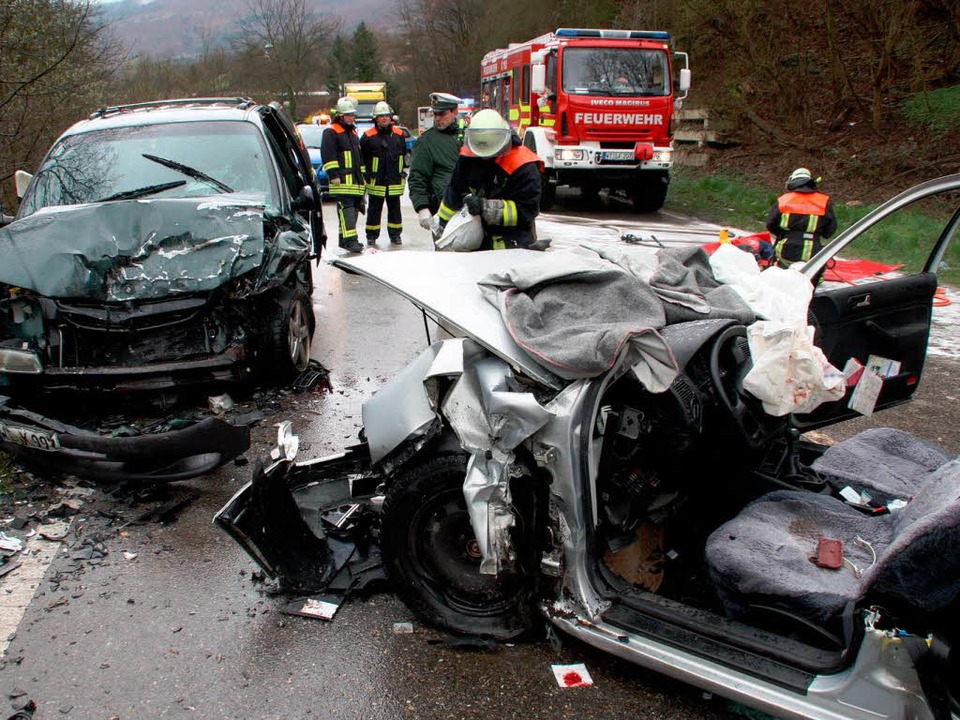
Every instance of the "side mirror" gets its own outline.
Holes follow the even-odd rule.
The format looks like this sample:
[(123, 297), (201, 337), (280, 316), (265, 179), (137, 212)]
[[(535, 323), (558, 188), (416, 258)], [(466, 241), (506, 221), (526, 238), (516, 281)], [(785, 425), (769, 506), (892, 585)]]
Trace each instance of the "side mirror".
[(29, 183), (33, 176), (28, 172), (21, 170), (17, 170), (14, 174), (14, 178), (17, 197), (22, 199)]
[(686, 93), (689, 89), (691, 85), (691, 72), (689, 68), (680, 68), (679, 84), (680, 92)]
[(531, 89), (534, 94), (543, 95), (546, 90), (546, 67), (542, 64), (537, 64), (532, 66), (531, 83)]
[(293, 209), (297, 211), (310, 211), (316, 209), (316, 199), (312, 188), (308, 185), (304, 185), (301, 189), (297, 197), (293, 203)]

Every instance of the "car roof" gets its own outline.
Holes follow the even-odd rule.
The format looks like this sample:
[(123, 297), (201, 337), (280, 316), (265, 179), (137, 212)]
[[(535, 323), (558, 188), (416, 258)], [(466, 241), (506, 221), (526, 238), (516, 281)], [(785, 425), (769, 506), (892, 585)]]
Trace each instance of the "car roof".
[(206, 101), (191, 102), (182, 100), (155, 102), (101, 109), (86, 119), (76, 123), (66, 130), (61, 137), (69, 136), (104, 129), (171, 123), (227, 120), (260, 123), (260, 111), (264, 108), (249, 101), (225, 100), (216, 102)]

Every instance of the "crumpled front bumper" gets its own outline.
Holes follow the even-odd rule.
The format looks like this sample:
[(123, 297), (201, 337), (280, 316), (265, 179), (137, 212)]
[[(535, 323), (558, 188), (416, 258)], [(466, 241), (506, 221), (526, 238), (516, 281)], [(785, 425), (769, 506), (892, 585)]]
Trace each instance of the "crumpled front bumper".
[(0, 403), (0, 448), (12, 453), (26, 463), (45, 470), (71, 474), (96, 480), (165, 482), (190, 479), (211, 471), (246, 451), (250, 445), (250, 433), (247, 427), (234, 426), (218, 418), (207, 418), (186, 428), (161, 433), (131, 437), (106, 437), (93, 432), (66, 424), (23, 408)]

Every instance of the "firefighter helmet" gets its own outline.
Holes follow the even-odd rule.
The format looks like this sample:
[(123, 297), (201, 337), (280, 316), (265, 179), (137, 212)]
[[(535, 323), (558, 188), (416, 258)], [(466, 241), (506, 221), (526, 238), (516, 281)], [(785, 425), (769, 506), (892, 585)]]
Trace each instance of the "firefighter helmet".
[(338, 99), (336, 106), (336, 111), (338, 115), (356, 114), (357, 108), (355, 100), (349, 96), (345, 96)]
[(471, 118), (469, 126), (464, 131), (465, 142), (470, 150), (479, 157), (493, 157), (501, 154), (510, 147), (512, 130), (508, 122), (498, 113), (492, 109), (482, 109)]
[(385, 115), (392, 116), (393, 112), (389, 104), (384, 101), (380, 101), (376, 103), (373, 112), (373, 116), (378, 116)]
[(789, 177), (786, 186), (787, 190), (794, 191), (800, 188), (808, 185), (812, 188), (816, 188), (817, 183), (809, 169), (800, 167), (793, 171)]

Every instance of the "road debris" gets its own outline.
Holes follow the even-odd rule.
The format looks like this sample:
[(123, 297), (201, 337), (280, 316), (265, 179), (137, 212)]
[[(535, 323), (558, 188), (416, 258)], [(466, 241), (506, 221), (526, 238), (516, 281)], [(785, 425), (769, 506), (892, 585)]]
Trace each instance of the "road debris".
[(313, 597), (303, 598), (292, 602), (281, 609), (284, 614), (317, 619), (331, 620), (338, 610), (343, 599), (332, 595), (325, 595)]
[(584, 664), (578, 663), (579, 664), (561, 665), (552, 665), (551, 668), (558, 685), (563, 688), (584, 687), (593, 685), (593, 680)]

